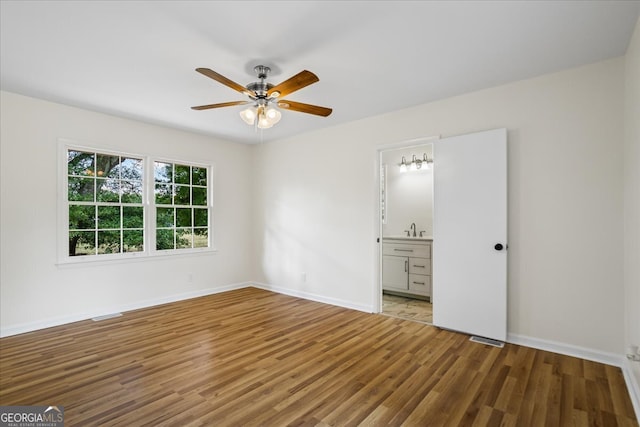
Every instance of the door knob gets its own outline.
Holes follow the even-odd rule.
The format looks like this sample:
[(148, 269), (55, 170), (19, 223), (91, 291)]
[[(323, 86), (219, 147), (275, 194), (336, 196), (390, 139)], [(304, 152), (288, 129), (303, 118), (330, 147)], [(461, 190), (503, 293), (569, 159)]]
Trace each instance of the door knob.
[(494, 247), (495, 250), (500, 251), (505, 247), (500, 243), (497, 243)]

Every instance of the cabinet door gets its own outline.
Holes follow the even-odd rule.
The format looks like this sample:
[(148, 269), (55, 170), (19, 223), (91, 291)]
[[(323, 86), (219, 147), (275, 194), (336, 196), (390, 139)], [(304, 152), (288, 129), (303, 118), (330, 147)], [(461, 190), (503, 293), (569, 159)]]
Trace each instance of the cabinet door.
[(382, 282), (384, 289), (408, 290), (408, 257), (403, 257), (387, 255), (383, 255), (383, 269), (382, 274), (383, 278)]

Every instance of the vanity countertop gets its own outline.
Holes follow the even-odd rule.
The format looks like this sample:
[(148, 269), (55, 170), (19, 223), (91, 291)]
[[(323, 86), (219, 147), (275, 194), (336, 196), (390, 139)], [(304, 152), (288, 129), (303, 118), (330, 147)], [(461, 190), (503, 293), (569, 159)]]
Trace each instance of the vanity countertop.
[(434, 237), (430, 236), (414, 237), (409, 237), (405, 235), (406, 236), (385, 236), (384, 235), (383, 240), (390, 239), (396, 240), (413, 241), (432, 241)]

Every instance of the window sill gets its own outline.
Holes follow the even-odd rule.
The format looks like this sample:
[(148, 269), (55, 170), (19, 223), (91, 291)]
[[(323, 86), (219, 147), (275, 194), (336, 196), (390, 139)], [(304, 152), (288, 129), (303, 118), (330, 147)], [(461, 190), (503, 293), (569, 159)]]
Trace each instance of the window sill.
[(97, 266), (151, 261), (163, 259), (178, 258), (213, 255), (217, 254), (218, 249), (214, 248), (205, 248), (203, 249), (197, 249), (186, 251), (179, 250), (148, 253), (132, 253), (125, 256), (117, 255), (81, 256), (59, 260), (55, 265), (60, 268), (87, 266)]

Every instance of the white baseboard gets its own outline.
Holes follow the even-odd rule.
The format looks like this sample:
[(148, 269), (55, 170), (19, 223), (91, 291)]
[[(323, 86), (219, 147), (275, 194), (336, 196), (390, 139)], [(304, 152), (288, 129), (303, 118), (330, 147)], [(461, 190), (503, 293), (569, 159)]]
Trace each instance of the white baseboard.
[(582, 347), (569, 344), (546, 340), (515, 334), (508, 334), (507, 341), (510, 343), (552, 352), (580, 358), (619, 367), (622, 371), (628, 391), (631, 400), (636, 414), (636, 418), (640, 421), (640, 387), (632, 371), (631, 362), (622, 355)]
[(258, 282), (252, 282), (254, 287), (282, 294), (319, 302), (351, 309), (368, 313), (373, 313), (377, 310), (374, 310), (373, 306), (361, 304), (355, 304), (351, 302), (339, 299), (324, 296), (303, 291), (295, 290), (290, 289)]
[(98, 311), (53, 318), (6, 327), (0, 328), (0, 338), (34, 331), (84, 320), (116, 313), (130, 311), (149, 307), (164, 304), (190, 299), (251, 286), (251, 282), (244, 282), (234, 284), (226, 285), (189, 292), (127, 304)]
[(636, 414), (636, 418), (640, 421), (640, 384), (637, 379), (633, 372), (632, 363), (639, 363), (637, 362), (632, 362), (625, 358), (622, 369), (625, 380), (634, 409)]
[(625, 358), (621, 355), (587, 348), (559, 342), (546, 340), (517, 334), (507, 333), (507, 342), (524, 346), (552, 352), (576, 357), (606, 364), (621, 367)]

